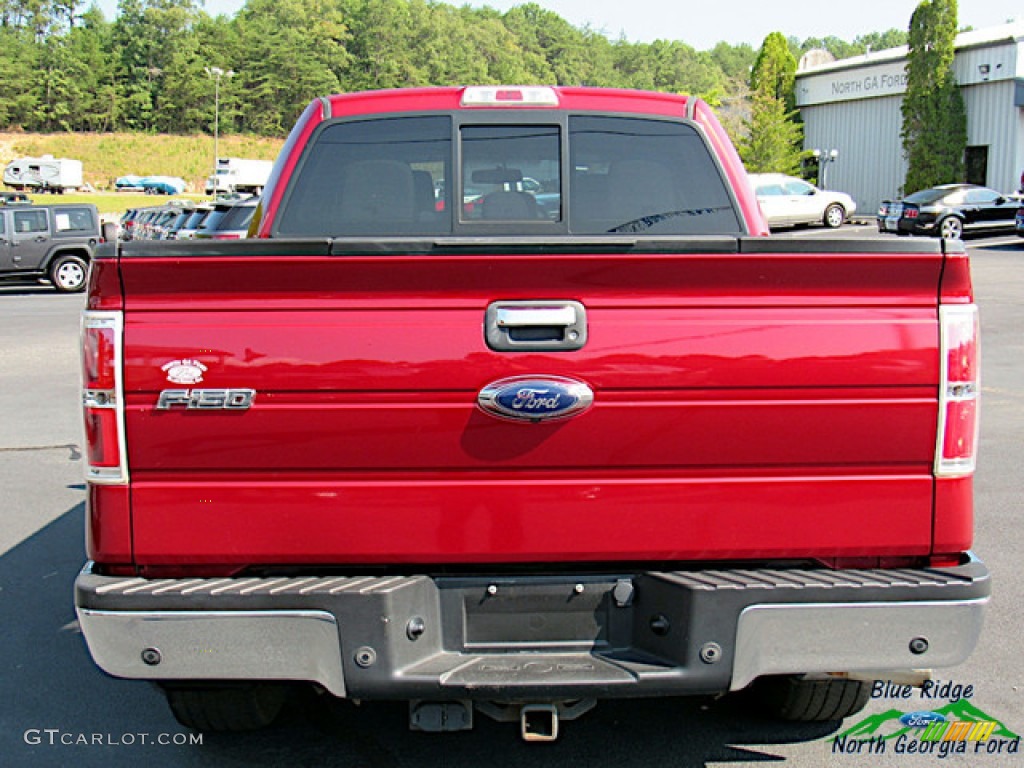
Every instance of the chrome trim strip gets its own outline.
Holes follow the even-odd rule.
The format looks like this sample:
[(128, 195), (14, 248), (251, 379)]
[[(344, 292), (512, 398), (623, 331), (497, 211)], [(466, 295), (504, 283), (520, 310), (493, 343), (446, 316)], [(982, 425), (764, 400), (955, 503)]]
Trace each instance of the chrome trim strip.
[[(91, 654), (99, 668), (116, 677), (157, 680), (289, 680), (317, 682), (337, 697), (345, 697), (345, 688), (340, 639), (336, 620), (329, 612), (314, 610), (278, 611), (100, 611), (77, 607), (80, 626)], [(159, 663), (145, 663), (142, 652), (153, 649), (158, 652)]]
[[(761, 675), (838, 672), (891, 669), (896, 670), (953, 666), (964, 661), (978, 642), (982, 625), (983, 608), (989, 597), (975, 600), (930, 602), (767, 604), (750, 606), (742, 611), (738, 621), (731, 691), (741, 690)], [(909, 650), (910, 641), (916, 638), (927, 638), (928, 650), (918, 656)]]
[(550, 326), (567, 327), (577, 323), (577, 315), (574, 305), (567, 304), (560, 306), (498, 306), (496, 310), (496, 318), (498, 327), (517, 327)]

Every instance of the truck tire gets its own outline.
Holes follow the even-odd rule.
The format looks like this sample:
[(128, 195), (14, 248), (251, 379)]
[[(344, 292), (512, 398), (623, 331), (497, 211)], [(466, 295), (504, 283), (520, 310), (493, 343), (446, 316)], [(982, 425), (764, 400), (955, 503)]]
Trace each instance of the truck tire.
[(760, 677), (753, 685), (755, 700), (761, 709), (771, 715), (785, 720), (809, 722), (836, 721), (844, 719), (862, 710), (870, 698), (870, 685), (864, 682), (839, 678), (806, 678), (799, 675)]
[(825, 209), (823, 217), (823, 222), (826, 227), (835, 229), (841, 227), (846, 217), (846, 212), (842, 205), (836, 204), (832, 204)]
[(67, 293), (81, 292), (85, 289), (88, 276), (88, 264), (82, 257), (71, 254), (56, 257), (50, 267), (50, 277), (51, 281), (58, 292)]
[(286, 700), (289, 689), (282, 685), (264, 684), (221, 685), (212, 684), (199, 686), (164, 685), (164, 691), (173, 714), (179, 723), (185, 727), (204, 732), (232, 732), (256, 730), (270, 725), (279, 715)]

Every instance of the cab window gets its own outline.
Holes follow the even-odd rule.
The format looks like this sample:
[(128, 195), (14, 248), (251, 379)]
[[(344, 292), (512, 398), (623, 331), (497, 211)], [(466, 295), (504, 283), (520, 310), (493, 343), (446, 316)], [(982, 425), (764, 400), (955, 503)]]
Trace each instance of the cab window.
[(675, 121), (621, 117), (577, 116), (569, 120), (570, 145), (569, 228), (573, 234), (643, 234), (658, 235), (701, 234), (733, 234), (742, 231), (727, 187), (704, 141), (692, 126)]
[(82, 208), (80, 209), (55, 210), (54, 216), (55, 228), (57, 232), (87, 232), (94, 229), (93, 218), (89, 209)]
[(451, 218), (443, 191), (451, 156), (451, 120), (447, 115), (348, 121), (327, 126), (310, 149), (293, 181), (279, 219), (277, 234), (284, 236), (360, 236), (437, 235), (451, 232)]
[(13, 215), (14, 229), (16, 233), (48, 232), (48, 227), (47, 214), (46, 210), (30, 210), (28, 211), (15, 211)]
[(460, 137), (462, 152), (462, 204), (460, 210), (460, 221), (505, 221), (528, 222), (561, 220), (561, 167), (559, 126), (487, 125), (462, 127)]

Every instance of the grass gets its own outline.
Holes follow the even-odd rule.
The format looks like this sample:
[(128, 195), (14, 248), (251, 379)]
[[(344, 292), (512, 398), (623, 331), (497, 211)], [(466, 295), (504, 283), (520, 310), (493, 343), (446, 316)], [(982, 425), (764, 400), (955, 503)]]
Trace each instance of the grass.
[[(205, 180), (213, 168), (213, 137), (204, 135), (185, 136), (120, 133), (68, 133), (50, 134), (0, 133), (0, 165), (23, 156), (51, 155), (57, 158), (69, 158), (82, 160), (84, 181), (98, 190), (113, 190), (116, 177), (127, 175), (164, 175), (180, 177), (188, 183), (190, 191), (201, 191)], [(274, 160), (283, 144), (283, 139), (249, 136), (224, 136), (219, 139), (218, 154), (222, 157), (237, 157)]]
[(161, 195), (149, 195), (139, 192), (96, 192), (94, 193), (67, 193), (63, 195), (28, 195), (33, 202), (41, 204), (90, 203), (95, 205), (105, 221), (118, 217), (130, 208), (158, 206), (173, 200), (191, 200), (196, 202), (211, 200), (209, 195), (190, 193), (170, 197)]
[[(174, 199), (204, 200), (203, 185), (213, 166), (213, 137), (206, 135), (183, 136), (122, 133), (62, 133), (54, 134), (0, 133), (0, 167), (19, 157), (49, 155), (83, 161), (83, 180), (95, 189), (95, 193), (77, 193), (61, 195), (30, 195), (34, 201), (44, 203), (92, 202), (106, 218), (119, 215), (129, 208), (157, 205), (167, 202), (167, 197), (113, 191), (115, 178), (126, 175), (163, 175), (180, 177), (188, 183), (188, 192)], [(275, 160), (284, 139), (231, 135), (219, 137), (218, 149), (219, 156)]]

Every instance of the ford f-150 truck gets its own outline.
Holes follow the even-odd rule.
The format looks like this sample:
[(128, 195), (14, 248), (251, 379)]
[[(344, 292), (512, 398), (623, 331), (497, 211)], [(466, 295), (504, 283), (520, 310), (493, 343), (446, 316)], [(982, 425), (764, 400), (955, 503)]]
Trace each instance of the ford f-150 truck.
[(347, 94), (316, 100), (304, 111), (278, 158), (245, 241), (128, 243), (102, 248), (93, 265), (82, 327), (88, 497), (87, 564), (75, 583), (78, 620), (94, 660), (108, 674), (160, 683), (178, 720), (198, 729), (245, 729), (270, 723), (290, 691), (305, 685), (340, 699), (409, 701), (411, 727), (429, 731), (469, 728), (475, 711), (519, 722), (528, 739), (547, 739), (601, 698), (751, 691), (785, 718), (837, 720), (864, 706), (872, 677), (959, 664), (975, 647), (991, 585), (987, 568), (971, 554), (978, 415), (978, 323), (966, 253), (960, 242), (770, 239), (743, 167), (709, 107), (693, 97), (590, 88), (466, 87)]

